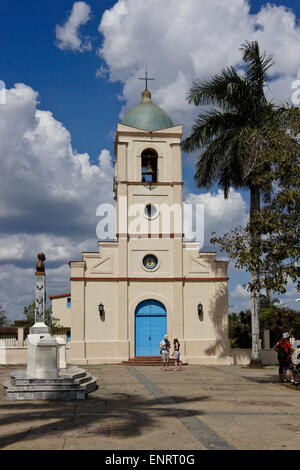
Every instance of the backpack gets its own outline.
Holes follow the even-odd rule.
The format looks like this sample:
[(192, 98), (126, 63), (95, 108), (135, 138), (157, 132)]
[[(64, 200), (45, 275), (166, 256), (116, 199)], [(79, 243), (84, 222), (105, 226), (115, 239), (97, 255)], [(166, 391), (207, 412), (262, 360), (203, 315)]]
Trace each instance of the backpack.
[(288, 353), (282, 346), (278, 345), (278, 360), (279, 362), (283, 362), (287, 360), (289, 355)]
[(170, 342), (166, 339), (164, 340), (160, 343), (160, 354), (162, 354), (162, 351), (165, 350), (169, 351), (170, 346)]

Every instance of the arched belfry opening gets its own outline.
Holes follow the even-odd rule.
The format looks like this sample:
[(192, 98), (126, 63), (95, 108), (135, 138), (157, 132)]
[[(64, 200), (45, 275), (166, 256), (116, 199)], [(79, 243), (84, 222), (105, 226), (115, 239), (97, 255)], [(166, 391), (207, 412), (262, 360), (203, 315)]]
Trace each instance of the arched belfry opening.
[(142, 182), (154, 183), (158, 181), (158, 155), (156, 151), (152, 149), (146, 149), (142, 152), (141, 157), (141, 174)]

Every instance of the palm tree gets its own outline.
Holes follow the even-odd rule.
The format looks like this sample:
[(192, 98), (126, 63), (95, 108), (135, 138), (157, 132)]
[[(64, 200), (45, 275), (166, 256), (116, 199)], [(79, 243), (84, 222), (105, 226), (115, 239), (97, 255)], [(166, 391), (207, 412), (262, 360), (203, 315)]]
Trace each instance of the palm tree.
[[(187, 100), (195, 105), (210, 105), (209, 109), (199, 114), (192, 128), (191, 135), (182, 142), (182, 148), (186, 153), (201, 149), (196, 165), (195, 180), (197, 187), (208, 189), (215, 183), (224, 191), (224, 197), (228, 198), (230, 187), (241, 188), (248, 188), (250, 192), (250, 210), (251, 248), (255, 256), (259, 256), (260, 250), (260, 241), (255, 232), (255, 216), (260, 209), (261, 191), (258, 180), (259, 176), (268, 170), (268, 165), (262, 161), (261, 154), (267, 143), (267, 135), (279, 122), (282, 110), (267, 100), (265, 93), (265, 88), (267, 84), (267, 72), (273, 64), (272, 57), (261, 53), (257, 42), (247, 42), (241, 46), (242, 56), (245, 67), (245, 75), (239, 75), (234, 67), (227, 67), (217, 74), (207, 79), (200, 79), (194, 82), (188, 93)], [(259, 355), (259, 273), (252, 271), (250, 280), (251, 294), (252, 353), (250, 366), (261, 366)]]
[(269, 294), (263, 295), (265, 294), (260, 294), (259, 301), (260, 310), (263, 309), (276, 309), (276, 305), (274, 304), (278, 304), (280, 303), (279, 299), (275, 298), (271, 298)]

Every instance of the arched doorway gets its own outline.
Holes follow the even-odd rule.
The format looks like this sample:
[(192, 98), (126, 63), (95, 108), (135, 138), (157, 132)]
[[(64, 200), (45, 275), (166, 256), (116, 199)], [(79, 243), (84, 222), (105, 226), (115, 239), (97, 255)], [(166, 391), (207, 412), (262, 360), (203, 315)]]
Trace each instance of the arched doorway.
[(136, 308), (135, 315), (135, 356), (158, 356), (160, 350), (159, 346), (160, 342), (167, 331), (167, 316), (165, 306), (157, 300), (150, 299), (142, 301)]

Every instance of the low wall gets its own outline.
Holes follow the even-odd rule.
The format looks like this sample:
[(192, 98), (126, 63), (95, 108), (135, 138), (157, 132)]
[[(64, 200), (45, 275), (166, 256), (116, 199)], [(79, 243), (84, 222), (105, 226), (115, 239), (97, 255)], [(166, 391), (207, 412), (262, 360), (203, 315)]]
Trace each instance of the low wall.
[[(3, 365), (16, 365), (27, 364), (27, 347), (1, 347), (0, 345), (0, 364)], [(66, 362), (69, 363), (70, 361), (70, 349), (68, 344), (67, 343), (66, 350)]]
[[(231, 348), (231, 352), (234, 366), (235, 365), (249, 365), (249, 364), (251, 357), (251, 349), (241, 349), (236, 348), (232, 349)], [(259, 356), (263, 363), (263, 365), (278, 365), (277, 354), (273, 349), (260, 349), (259, 352)]]
[[(0, 345), (0, 364), (4, 365), (8, 365), (27, 364), (27, 347), (6, 347)], [(248, 366), (251, 358), (251, 349), (231, 349), (232, 365), (241, 365)], [(278, 365), (277, 355), (273, 349), (260, 349), (259, 355), (264, 365)], [(70, 345), (67, 341), (66, 348), (66, 363), (71, 364)], [(105, 360), (102, 362), (105, 363)]]
[(25, 347), (7, 347), (3, 348), (4, 347), (0, 348), (0, 352), (1, 364), (13, 365), (22, 364), (26, 364), (27, 362), (27, 348)]

